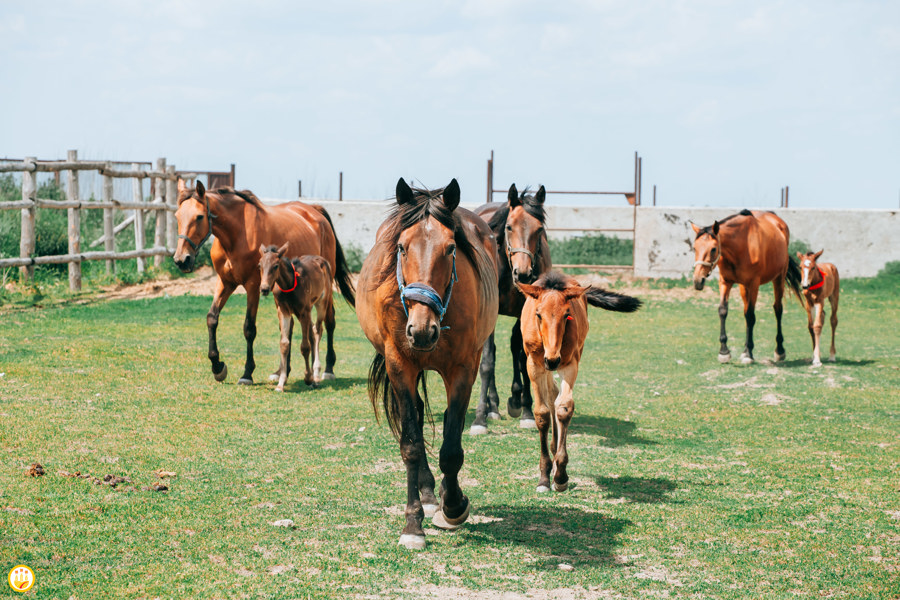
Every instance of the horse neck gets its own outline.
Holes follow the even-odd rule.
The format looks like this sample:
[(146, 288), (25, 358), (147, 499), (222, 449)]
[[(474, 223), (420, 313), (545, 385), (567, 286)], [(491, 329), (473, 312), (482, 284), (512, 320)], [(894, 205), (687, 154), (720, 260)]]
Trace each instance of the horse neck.
[(247, 204), (254, 210), (258, 212), (260, 217), (265, 217), (265, 213), (254, 206), (245, 203), (242, 199), (231, 201), (223, 201), (221, 195), (213, 193), (207, 193), (210, 213), (216, 215), (213, 221), (213, 234), (226, 252), (230, 254), (241, 250), (243, 245), (247, 246), (244, 250), (250, 252), (254, 245), (258, 246), (257, 240), (248, 238), (246, 234), (249, 233), (245, 225), (245, 209)]
[(291, 289), (294, 285), (295, 269), (292, 264), (288, 259), (282, 257), (279, 259), (277, 283), (282, 290), (287, 289)]

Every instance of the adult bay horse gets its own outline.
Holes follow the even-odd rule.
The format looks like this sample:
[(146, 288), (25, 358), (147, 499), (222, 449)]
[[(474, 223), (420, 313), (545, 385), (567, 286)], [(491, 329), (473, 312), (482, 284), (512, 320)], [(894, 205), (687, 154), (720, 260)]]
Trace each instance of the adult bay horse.
[[(525, 297), (516, 286), (517, 283), (531, 283), (552, 266), (549, 247), (544, 227), (546, 218), (544, 206), (546, 192), (542, 185), (533, 196), (526, 190), (520, 194), (513, 183), (509, 189), (507, 203), (486, 203), (473, 211), (488, 223), (496, 238), (499, 252), (499, 314), (516, 318), (509, 341), (513, 365), (513, 381), (507, 407), (510, 416), (520, 417), (520, 427), (533, 427), (535, 422), (532, 407), (531, 386), (525, 366), (525, 354), (523, 350), (520, 317)], [(493, 333), (485, 344), (480, 367), (481, 389), (475, 420), (469, 431), (473, 434), (487, 434), (487, 418), (499, 418), (499, 400), (495, 382), (496, 347)]]
[(207, 316), (209, 340), (209, 357), (215, 380), (222, 382), (227, 376), (227, 366), (220, 359), (216, 336), (220, 312), (238, 286), (243, 286), (247, 293), (247, 306), (243, 330), (247, 345), (245, 369), (238, 383), (251, 385), (254, 368), (253, 345), (256, 334), (256, 318), (260, 293), (260, 245), (289, 243), (291, 256), (310, 254), (320, 255), (328, 261), (343, 296), (352, 306), (355, 302), (355, 292), (341, 246), (337, 239), (328, 213), (320, 206), (292, 202), (266, 207), (250, 190), (237, 191), (229, 187), (207, 190), (199, 181), (194, 189), (187, 187), (179, 179), (177, 216), (179, 239), (173, 258), (176, 265), (185, 273), (194, 270), (198, 248), (211, 236), (215, 236), (210, 253), (213, 266), (218, 276), (212, 304)]
[(836, 361), (835, 336), (838, 319), (837, 315), (840, 290), (840, 283), (838, 270), (832, 263), (817, 263), (824, 250), (816, 252), (797, 253), (803, 278), (801, 282), (808, 316), (808, 327), (812, 340), (813, 348), (812, 367), (822, 366), (820, 355), (820, 338), (824, 323), (824, 305), (827, 298), (831, 306), (831, 341), (829, 361)]
[[(534, 413), (540, 436), (541, 454), (537, 492), (549, 492), (553, 476), (552, 490), (565, 491), (568, 486), (567, 464), (568, 456), (566, 443), (568, 426), (575, 410), (573, 391), (589, 326), (587, 304), (618, 312), (633, 312), (642, 305), (639, 299), (597, 288), (580, 286), (575, 278), (556, 271), (549, 271), (540, 277), (533, 285), (521, 283), (517, 285), (526, 297), (521, 314), (524, 347), (527, 358), (527, 368), (536, 401)], [(552, 425), (553, 436), (548, 447), (548, 433)], [(560, 375), (560, 386), (554, 379), (554, 371)]]
[[(391, 430), (399, 444), (407, 478), (406, 522), (398, 543), (410, 549), (422, 549), (426, 545), (422, 523), (427, 510), (437, 528), (456, 529), (469, 517), (469, 501), (460, 488), (458, 474), (464, 461), (461, 439), (465, 416), (484, 344), (496, 324), (498, 304), (496, 244), (488, 226), (472, 212), (458, 207), (461, 192), (455, 179), (440, 190), (411, 189), (401, 177), (396, 186), (396, 206), (376, 234), (376, 243), (363, 264), (357, 283), (357, 316), (363, 331), (376, 350), (368, 379), (369, 396), (377, 415), (379, 399)], [(423, 371), (436, 370), (443, 379), (447, 397), (439, 462), (444, 477), (440, 490), (440, 510), (434, 492), (435, 481), (428, 464), (422, 428), (428, 401)]]
[(785, 356), (781, 323), (785, 282), (800, 299), (800, 272), (797, 263), (788, 255), (789, 229), (783, 220), (770, 211), (750, 211), (745, 209), (739, 213), (714, 222), (712, 226), (702, 227), (690, 223), (696, 235), (694, 242), (695, 260), (693, 279), (695, 288), (701, 290), (712, 269), (719, 266), (720, 305), (718, 311), (720, 318), (720, 348), (718, 357), (720, 362), (728, 362), (731, 357), (727, 344), (725, 324), (728, 311), (729, 294), (734, 284), (738, 283), (743, 302), (746, 327), (745, 348), (740, 358), (743, 364), (753, 363), (753, 330), (756, 319), (755, 306), (760, 285), (772, 282), (774, 291), (774, 309), (777, 325), (775, 361), (783, 361)]

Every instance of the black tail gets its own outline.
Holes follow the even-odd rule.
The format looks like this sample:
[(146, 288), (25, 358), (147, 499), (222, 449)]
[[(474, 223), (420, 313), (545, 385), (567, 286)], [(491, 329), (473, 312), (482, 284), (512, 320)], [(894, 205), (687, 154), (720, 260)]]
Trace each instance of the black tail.
[(639, 309), (642, 305), (641, 300), (630, 296), (609, 291), (601, 288), (589, 287), (585, 295), (588, 303), (592, 306), (611, 311), (631, 313)]
[(349, 268), (340, 243), (337, 236), (334, 226), (329, 214), (324, 207), (317, 205), (310, 205), (322, 214), (328, 222), (334, 236), (336, 249), (335, 260), (335, 269), (334, 278), (338, 285), (342, 295), (349, 304), (355, 308), (355, 289), (353, 285)]
[[(402, 427), (399, 400), (393, 390), (387, 372), (385, 359), (383, 355), (376, 353), (369, 370), (368, 381), (368, 393), (377, 421), (378, 415), (378, 402), (380, 398), (388, 424), (395, 439), (399, 441)], [(428, 400), (425, 371), (418, 374), (417, 387), (421, 389), (420, 395), (424, 406), (418, 407), (419, 413), (417, 417), (420, 429), (422, 421), (426, 413), (433, 429), (434, 425)]]
[(801, 290), (802, 274), (798, 262), (794, 257), (789, 255), (788, 257), (789, 261), (787, 272), (785, 276), (785, 281), (797, 297), (801, 303), (801, 304), (805, 306), (804, 296)]

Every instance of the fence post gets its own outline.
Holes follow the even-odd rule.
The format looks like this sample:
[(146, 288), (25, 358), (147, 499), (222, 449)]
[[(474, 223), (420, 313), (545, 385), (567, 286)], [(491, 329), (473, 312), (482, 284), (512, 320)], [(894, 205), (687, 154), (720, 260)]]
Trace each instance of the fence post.
[[(104, 208), (103, 224), (104, 234), (104, 249), (108, 252), (115, 252), (114, 208)], [(105, 204), (113, 202), (113, 178), (104, 172), (102, 186), (102, 200)], [(107, 274), (114, 274), (115, 270), (115, 262), (112, 258), (106, 261), (106, 270)], [(107, 161), (106, 169), (111, 170), (113, 165)]]
[[(143, 211), (135, 208), (134, 213), (134, 226), (135, 250), (143, 250), (145, 243)], [(132, 198), (135, 203), (143, 203), (142, 184), (142, 180), (140, 176), (136, 175), (132, 180), (133, 193)], [(146, 257), (137, 257), (137, 272), (140, 274), (144, 272), (146, 267)], [(140, 171), (140, 165), (137, 163), (132, 163), (132, 169), (136, 174)]]
[[(156, 224), (154, 242), (154, 247), (158, 248), (164, 246), (166, 241), (166, 226), (167, 224), (166, 211), (160, 210), (156, 212)], [(156, 204), (160, 204), (165, 205), (165, 180), (159, 177), (155, 178), (155, 191), (156, 195), (153, 201)], [(166, 167), (166, 158), (158, 158), (156, 162), (156, 171), (164, 172)], [(162, 255), (154, 255), (154, 267), (160, 267), (165, 257)]]
[[(36, 157), (26, 157), (23, 162), (31, 163), (35, 170), (23, 172), (22, 185), (22, 201), (32, 202), (30, 207), (22, 208), (21, 217), (20, 258), (30, 258), (35, 250), (35, 210), (34, 205), (36, 198)], [(20, 266), (20, 278), (24, 281), (29, 281), (33, 279), (34, 269), (33, 265)]]
[[(81, 249), (80, 226), (81, 221), (80, 206), (67, 208), (68, 218), (68, 254), (73, 255), (79, 255)], [(81, 263), (80, 257), (76, 256), (68, 263), (69, 287), (71, 291), (80, 291), (82, 279)], [(79, 172), (73, 169), (68, 171), (66, 196), (69, 202), (79, 202)], [(77, 150), (69, 150), (67, 154), (67, 161), (73, 163), (77, 162)]]
[[(166, 210), (167, 226), (166, 230), (167, 236), (167, 241), (166, 246), (170, 253), (174, 253), (177, 243), (177, 220), (172, 210)], [(166, 190), (166, 203), (177, 208), (177, 180), (173, 178), (165, 180)], [(174, 165), (168, 165), (166, 168), (167, 175), (174, 175), (176, 170)]]

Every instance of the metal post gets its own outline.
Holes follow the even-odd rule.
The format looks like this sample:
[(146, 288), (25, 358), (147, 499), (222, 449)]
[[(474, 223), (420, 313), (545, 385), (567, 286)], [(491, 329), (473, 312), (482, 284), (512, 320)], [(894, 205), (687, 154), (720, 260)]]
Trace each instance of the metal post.
[(787, 208), (789, 207), (789, 186), (785, 186), (784, 193), (784, 207)]
[(339, 172), (339, 201), (342, 201), (343, 176), (343, 172)]
[(298, 198), (302, 198), (302, 180), (298, 180)]
[(493, 190), (493, 174), (494, 152), (495, 151), (491, 150), (491, 156), (487, 163), (487, 193), (486, 202), (492, 202)]
[(638, 194), (639, 182), (639, 160), (637, 150), (634, 154), (634, 159), (635, 163), (634, 166), (634, 199), (635, 197), (634, 205), (636, 206), (639, 202)]
[(642, 205), (642, 157), (639, 157), (638, 162), (638, 179), (637, 197), (636, 205)]
[(655, 208), (656, 204), (656, 184), (654, 184), (653, 187), (653, 205)]
[(231, 162), (230, 169), (230, 187), (234, 188), (235, 186), (235, 164)]
[[(68, 254), (73, 255), (79, 255), (81, 250), (80, 229), (81, 216), (79, 208), (70, 206), (67, 210), (68, 216)], [(68, 264), (69, 286), (71, 291), (81, 291), (82, 275), (80, 258), (76, 257)], [(68, 172), (67, 179), (67, 200), (71, 202), (79, 202), (79, 182), (78, 171), (73, 169)], [(67, 154), (67, 161), (71, 163), (77, 162), (77, 150), (69, 150)]]

